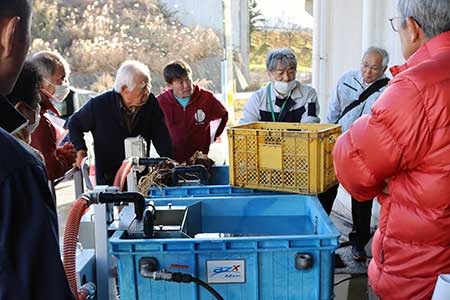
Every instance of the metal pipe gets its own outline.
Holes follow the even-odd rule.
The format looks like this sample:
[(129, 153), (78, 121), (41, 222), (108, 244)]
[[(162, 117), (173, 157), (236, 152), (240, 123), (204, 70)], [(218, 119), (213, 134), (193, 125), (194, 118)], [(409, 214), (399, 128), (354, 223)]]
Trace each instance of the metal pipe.
[(323, 123), (326, 119), (328, 101), (327, 92), (329, 71), (328, 66), (328, 28), (329, 6), (328, 0), (315, 0), (313, 3), (313, 15), (314, 19), (313, 28), (313, 71), (312, 86), (317, 90), (320, 107), (320, 117)]
[(233, 55), (233, 50), (232, 27), (232, 5), (231, 0), (223, 0), (224, 26), (225, 53), (226, 69), (226, 88), (222, 87), (222, 91), (225, 92), (226, 97), (227, 101), (224, 103), (227, 108), (230, 120), (234, 121), (235, 114), (234, 113), (234, 101), (233, 94), (234, 90)]
[(376, 18), (377, 8), (376, 1), (370, 0), (363, 0), (362, 34), (362, 51), (361, 55), (368, 47), (373, 46), (375, 42), (376, 30), (378, 29), (376, 26)]

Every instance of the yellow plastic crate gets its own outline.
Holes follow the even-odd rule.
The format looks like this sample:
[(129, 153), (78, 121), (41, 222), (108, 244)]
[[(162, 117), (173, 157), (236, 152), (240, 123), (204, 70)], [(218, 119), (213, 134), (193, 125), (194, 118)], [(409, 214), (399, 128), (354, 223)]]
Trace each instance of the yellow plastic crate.
[(229, 128), (227, 131), (229, 142), (230, 185), (240, 187), (306, 194), (317, 194), (322, 192), (337, 183), (333, 165), (332, 150), (336, 140), (341, 133), (341, 126), (332, 124), (277, 123), (273, 122), (257, 122)]

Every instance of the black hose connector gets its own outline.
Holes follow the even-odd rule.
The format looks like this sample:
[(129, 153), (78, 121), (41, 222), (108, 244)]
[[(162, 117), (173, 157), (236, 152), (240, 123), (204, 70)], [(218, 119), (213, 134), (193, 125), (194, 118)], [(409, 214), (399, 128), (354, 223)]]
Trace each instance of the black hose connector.
[(178, 272), (173, 272), (171, 281), (181, 283), (189, 283), (194, 281), (192, 276), (189, 274)]
[(313, 263), (313, 258), (311, 254), (307, 253), (297, 253), (295, 256), (295, 268), (298, 270), (304, 270), (309, 269), (312, 267)]
[(153, 257), (144, 257), (139, 260), (140, 271), (142, 276), (144, 277), (148, 277), (148, 273), (149, 274), (158, 270), (159, 268), (159, 264), (157, 259)]
[(144, 210), (143, 217), (143, 224), (144, 236), (148, 238), (152, 237), (153, 236), (154, 228), (154, 223), (156, 215), (155, 216), (156, 211), (155, 207), (152, 203), (148, 203), (145, 208)]
[(140, 193), (134, 192), (100, 192), (98, 195), (98, 203), (111, 203), (119, 205), (123, 203), (134, 203), (136, 219), (141, 220), (142, 219), (145, 206), (145, 199)]

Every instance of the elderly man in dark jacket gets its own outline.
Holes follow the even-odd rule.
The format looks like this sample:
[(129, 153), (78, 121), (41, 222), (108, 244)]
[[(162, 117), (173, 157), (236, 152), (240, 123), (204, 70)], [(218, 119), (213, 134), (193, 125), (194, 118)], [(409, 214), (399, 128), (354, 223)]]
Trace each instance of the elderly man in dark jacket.
[(126, 61), (120, 66), (115, 79), (114, 89), (106, 92), (92, 99), (70, 118), (69, 125), (70, 139), (75, 146), (77, 153), (76, 165), (80, 166), (82, 158), (87, 155), (87, 149), (82, 133), (91, 131), (93, 135), (96, 166), (96, 176), (97, 184), (104, 185), (112, 185), (116, 173), (125, 157), (124, 139), (130, 137), (143, 136), (149, 146), (152, 141), (160, 156), (172, 157), (172, 147), (170, 137), (164, 121), (164, 116), (155, 97), (150, 91), (150, 73), (148, 67), (138, 61)]

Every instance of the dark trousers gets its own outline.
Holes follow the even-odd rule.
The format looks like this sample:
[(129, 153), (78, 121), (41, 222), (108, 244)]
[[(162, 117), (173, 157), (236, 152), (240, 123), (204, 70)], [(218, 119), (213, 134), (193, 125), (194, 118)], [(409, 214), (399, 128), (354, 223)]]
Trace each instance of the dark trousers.
[[(351, 206), (353, 223), (352, 227), (352, 231), (349, 235), (349, 239), (351, 244), (363, 248), (367, 244), (370, 239), (371, 235), (370, 228), (371, 214), (373, 202), (373, 199), (363, 202), (358, 201), (352, 197), (352, 204)], [(318, 195), (318, 198), (326, 213), (330, 215), (337, 193), (339, 184), (337, 184), (326, 191)]]
[(324, 192), (320, 194), (318, 194), (318, 198), (322, 206), (327, 214), (330, 215), (333, 205), (335, 199), (337, 195), (339, 184), (336, 184), (336, 185), (330, 188)]
[(371, 237), (370, 226), (372, 207), (373, 203), (373, 199), (367, 201), (361, 202), (358, 201), (352, 197), (352, 216), (353, 222), (352, 231), (349, 235), (349, 239), (351, 244), (362, 248), (367, 244)]

